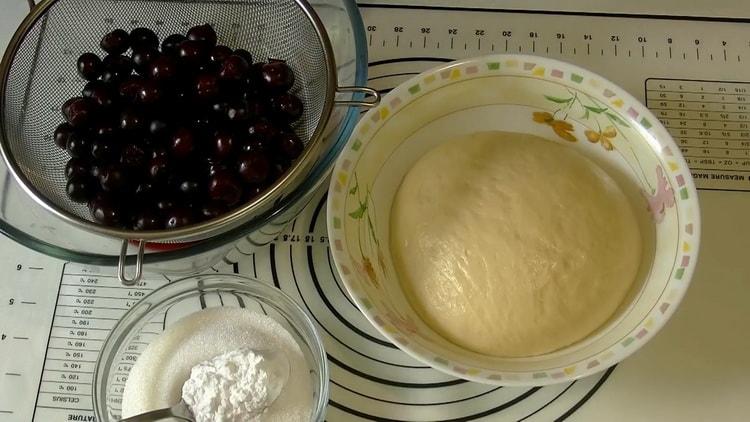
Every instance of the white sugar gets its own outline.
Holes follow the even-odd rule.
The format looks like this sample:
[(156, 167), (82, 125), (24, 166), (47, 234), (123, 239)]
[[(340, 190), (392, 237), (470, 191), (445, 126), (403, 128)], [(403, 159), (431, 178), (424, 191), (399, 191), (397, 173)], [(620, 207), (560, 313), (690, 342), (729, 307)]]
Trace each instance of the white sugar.
[(229, 351), (242, 348), (249, 348), (278, 350), (287, 355), (290, 365), (289, 382), (276, 400), (263, 415), (262, 422), (280, 421), (291, 422), (309, 420), (313, 405), (312, 381), (309, 367), (297, 342), (279, 323), (267, 316), (239, 308), (218, 307), (203, 310), (181, 319), (169, 327), (143, 351), (130, 373), (123, 393), (122, 408), (122, 417), (128, 417), (151, 410), (173, 406), (180, 401), (183, 384), (190, 378), (190, 371), (196, 365)]

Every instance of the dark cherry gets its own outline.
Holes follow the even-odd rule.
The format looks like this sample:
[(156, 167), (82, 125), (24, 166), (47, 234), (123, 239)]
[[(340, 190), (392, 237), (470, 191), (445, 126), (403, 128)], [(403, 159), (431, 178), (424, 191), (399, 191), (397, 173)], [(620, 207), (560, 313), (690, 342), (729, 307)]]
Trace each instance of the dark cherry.
[(171, 99), (176, 111), (181, 115), (180, 117), (186, 113), (192, 111), (193, 97), (192, 98), (193, 89), (185, 84), (179, 84), (176, 86), (174, 86), (170, 94), (171, 95)]
[(210, 105), (210, 109), (214, 114), (218, 116), (225, 117), (229, 106), (229, 104), (225, 101), (220, 100), (215, 102)]
[(164, 228), (164, 219), (160, 217), (159, 213), (152, 210), (144, 209), (136, 213), (134, 217), (133, 229), (141, 231), (148, 230), (158, 230)]
[(106, 109), (111, 107), (116, 102), (116, 96), (111, 86), (100, 81), (92, 81), (87, 83), (82, 92), (83, 96), (91, 99), (98, 107)]
[(120, 83), (124, 79), (125, 75), (115, 70), (104, 69), (100, 78), (101, 81), (108, 84), (112, 84), (116, 85)]
[(137, 92), (136, 98), (136, 102), (140, 104), (147, 105), (153, 105), (159, 102), (162, 98), (162, 94), (163, 90), (155, 81), (151, 80), (146, 80), (141, 84), (140, 88)]
[(92, 100), (84, 97), (73, 97), (64, 103), (62, 107), (62, 112), (68, 123), (77, 128), (85, 127), (93, 118), (95, 108)]
[(113, 164), (103, 168), (98, 178), (101, 189), (106, 192), (120, 192), (126, 188), (128, 184), (127, 176), (123, 167), (117, 164)]
[(68, 197), (75, 202), (86, 203), (91, 197), (95, 190), (95, 185), (91, 178), (87, 175), (83, 175), (81, 176), (77, 176), (69, 179), (66, 185), (66, 192)]
[(185, 63), (191, 66), (198, 66), (208, 57), (208, 51), (206, 46), (203, 42), (189, 39), (180, 43), (178, 47), (178, 54), (183, 63)]
[(106, 70), (114, 71), (124, 77), (131, 74), (133, 70), (134, 65), (133, 61), (129, 56), (121, 55), (109, 55), (104, 57), (102, 64), (103, 68)]
[(208, 56), (206, 61), (198, 65), (197, 69), (197, 73), (209, 73), (213, 74), (217, 73), (220, 68), (220, 64), (214, 62), (210, 60), (210, 56)]
[(195, 136), (201, 140), (206, 139), (210, 139), (216, 131), (219, 125), (219, 121), (215, 117), (210, 115), (201, 114), (194, 117), (193, 118), (190, 124), (195, 134)]
[(270, 103), (272, 112), (278, 117), (287, 121), (294, 121), (300, 118), (303, 112), (303, 105), (301, 100), (295, 95), (288, 93), (283, 93), (270, 97)]
[(122, 217), (121, 208), (115, 202), (108, 198), (100, 196), (91, 200), (89, 207), (93, 218), (100, 223), (109, 226), (117, 226), (121, 223)]
[(219, 73), (219, 77), (225, 80), (232, 81), (240, 81), (244, 79), (249, 72), (250, 66), (246, 60), (237, 54), (232, 54), (223, 61)]
[(172, 153), (175, 157), (184, 159), (191, 155), (195, 148), (195, 139), (193, 132), (189, 129), (183, 127), (177, 129), (171, 138), (170, 147)]
[(120, 98), (127, 102), (134, 102), (140, 90), (141, 90), (145, 80), (143, 77), (135, 75), (131, 75), (121, 82), (119, 86), (118, 91)]
[(258, 76), (253, 75), (253, 65), (250, 70), (248, 75), (243, 80), (239, 82), (241, 94), (241, 98), (247, 101), (258, 100), (266, 101), (266, 93), (261, 90)]
[(272, 150), (272, 141), (265, 140), (259, 139), (247, 139), (241, 144), (240, 149), (242, 152), (257, 153), (266, 153)]
[(247, 101), (248, 114), (253, 118), (259, 119), (264, 118), (269, 115), (269, 110), (265, 102), (258, 98), (254, 98)]
[(275, 180), (281, 177), (287, 170), (290, 166), (290, 161), (284, 158), (277, 158), (272, 165), (269, 180)]
[(100, 47), (109, 54), (120, 54), (126, 51), (129, 47), (129, 35), (124, 29), (115, 29), (104, 36), (100, 42)]
[(158, 81), (169, 81), (176, 77), (178, 70), (178, 65), (176, 61), (173, 57), (166, 55), (161, 55), (154, 60), (150, 65), (149, 69), (149, 73), (152, 78)]
[(283, 153), (285, 157), (292, 160), (298, 157), (302, 152), (304, 148), (304, 144), (300, 138), (293, 132), (287, 131), (280, 134), (277, 138), (277, 143), (279, 150)]
[(253, 64), (253, 58), (252, 54), (248, 51), (240, 48), (235, 50), (234, 53), (235, 54), (243, 58), (249, 65)]
[(212, 176), (210, 177), (208, 185), (208, 193), (210, 198), (215, 201), (218, 201), (230, 207), (234, 206), (241, 200), (242, 194), (242, 190), (240, 182), (228, 172), (217, 172)]
[(129, 37), (131, 46), (133, 49), (140, 48), (147, 48), (156, 49), (159, 45), (159, 41), (157, 35), (150, 29), (141, 27), (137, 27), (130, 31)]
[(60, 149), (65, 149), (69, 139), (74, 131), (73, 126), (66, 122), (65, 122), (58, 125), (55, 129), (53, 137), (55, 143)]
[(98, 138), (91, 141), (91, 156), (96, 160), (103, 162), (110, 162), (119, 154), (119, 150), (116, 144), (108, 139)]
[(66, 165), (65, 171), (65, 175), (68, 180), (79, 177), (84, 176), (90, 176), (90, 169), (86, 161), (82, 159), (78, 158), (71, 158)]
[(104, 69), (104, 70), (100, 79), (103, 82), (108, 84), (117, 85), (130, 75), (130, 72), (124, 72), (119, 69), (111, 68), (113, 69)]
[(164, 212), (172, 209), (176, 207), (177, 205), (172, 199), (168, 198), (162, 198), (158, 200), (157, 200), (155, 204), (156, 207), (159, 211)]
[(250, 69), (249, 76), (254, 79), (250, 85), (261, 82), (262, 76), (262, 71), (263, 67), (267, 62), (252, 62)]
[(217, 35), (213, 27), (209, 24), (205, 24), (192, 27), (187, 33), (187, 38), (190, 40), (203, 42), (206, 45), (212, 48), (216, 45), (217, 39)]
[(294, 74), (284, 61), (273, 61), (263, 65), (261, 69), (261, 79), (266, 90), (276, 92), (282, 92), (287, 90), (293, 86), (295, 79)]
[(206, 169), (206, 173), (209, 178), (219, 173), (229, 172), (229, 166), (222, 162), (208, 162)]
[(264, 154), (257, 152), (250, 152), (248, 153), (244, 153), (239, 157), (237, 171), (241, 178), (246, 182), (252, 184), (258, 184), (264, 182), (267, 178), (269, 174), (271, 165), (269, 160)]
[(214, 63), (220, 64), (228, 57), (233, 54), (232, 49), (224, 45), (218, 45), (213, 48), (209, 56), (209, 60)]
[(117, 127), (114, 121), (107, 120), (99, 120), (93, 125), (92, 130), (92, 134), (96, 137), (102, 139), (114, 140), (117, 136)]
[(159, 56), (159, 52), (154, 48), (146, 47), (142, 47), (134, 50), (131, 57), (132, 57), (133, 67), (135, 72), (143, 76), (147, 76), (149, 73), (151, 63)]
[(129, 131), (137, 131), (143, 129), (145, 124), (145, 119), (141, 112), (133, 108), (126, 108), (120, 113), (119, 118), (119, 125), (122, 130)]
[(85, 135), (80, 133), (73, 133), (68, 139), (66, 145), (66, 149), (70, 156), (76, 158), (86, 158), (90, 157), (91, 146), (91, 142), (89, 138)]
[(151, 182), (147, 181), (142, 181), (137, 184), (134, 193), (134, 199), (140, 201), (144, 201), (151, 200), (157, 192), (155, 185)]
[(93, 164), (92, 162), (89, 172), (90, 174), (94, 179), (98, 181), (98, 176), (102, 173), (104, 166), (102, 163), (94, 162)]
[(149, 122), (147, 122), (143, 132), (134, 134), (132, 137), (126, 137), (123, 141), (123, 143), (134, 143), (142, 147), (146, 152), (147, 157), (150, 158), (151, 150), (156, 147), (161, 146), (163, 139), (152, 135), (148, 131), (149, 127), (148, 126)]
[(250, 117), (247, 105), (245, 101), (231, 103), (228, 107), (226, 116), (229, 120), (233, 122), (240, 122), (247, 121)]
[(279, 131), (273, 124), (266, 120), (257, 120), (249, 124), (247, 128), (247, 133), (250, 139), (257, 140), (267, 140), (269, 141), (279, 135)]
[(150, 159), (148, 167), (147, 172), (151, 179), (157, 181), (164, 181), (169, 175), (171, 171), (170, 159), (165, 156), (157, 156)]
[(96, 81), (90, 81), (85, 84), (83, 90), (82, 88), (81, 96), (86, 97), (90, 98), (93, 94), (94, 90), (100, 87), (106, 87), (107, 85), (103, 82), (99, 80), (94, 80)]
[(179, 44), (187, 38), (181, 34), (173, 34), (168, 36), (163, 40), (161, 45), (162, 53), (169, 55), (177, 56), (179, 54), (178, 49)]
[(86, 80), (91, 81), (96, 80), (100, 76), (102, 69), (102, 60), (96, 54), (88, 52), (90, 53), (85, 53), (80, 56), (77, 61), (77, 69), (79, 74)]
[(179, 193), (185, 198), (189, 200), (199, 198), (202, 193), (204, 193), (204, 187), (196, 178), (188, 177), (177, 182), (177, 186)]
[(195, 220), (193, 213), (189, 208), (185, 207), (174, 207), (166, 212), (165, 223), (165, 229), (172, 229), (185, 226), (192, 224)]
[(141, 146), (135, 143), (131, 143), (124, 146), (120, 154), (120, 163), (127, 168), (140, 169), (144, 167), (147, 162), (147, 151)]
[(262, 185), (253, 185), (246, 188), (245, 193), (245, 197), (247, 201), (254, 199), (264, 191), (266, 187)]
[(220, 159), (225, 159), (230, 157), (234, 151), (235, 139), (233, 134), (230, 131), (222, 130), (216, 132), (214, 136), (214, 156)]
[(210, 220), (218, 217), (222, 215), (227, 211), (227, 207), (221, 203), (217, 202), (208, 202), (210, 203), (203, 204), (200, 208), (200, 216), (205, 220)]
[(154, 148), (151, 153), (151, 158), (155, 158), (160, 157), (169, 158), (169, 153), (167, 149), (159, 146), (159, 147)]
[(150, 121), (148, 128), (150, 134), (157, 138), (162, 138), (166, 136), (169, 131), (169, 125), (164, 118), (157, 117)]
[(195, 92), (198, 98), (206, 100), (213, 98), (219, 95), (220, 88), (219, 87), (219, 80), (214, 74), (204, 73), (197, 76), (195, 80)]

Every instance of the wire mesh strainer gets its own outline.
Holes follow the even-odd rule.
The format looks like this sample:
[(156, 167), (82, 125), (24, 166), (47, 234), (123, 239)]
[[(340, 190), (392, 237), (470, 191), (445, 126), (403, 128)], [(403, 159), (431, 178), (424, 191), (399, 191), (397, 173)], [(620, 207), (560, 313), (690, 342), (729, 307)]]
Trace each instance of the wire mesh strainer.
[[(331, 46), (322, 24), (308, 3), (303, 0), (218, 0), (204, 1), (166, 0), (46, 0), (35, 6), (14, 35), (0, 65), (0, 97), (3, 101), (0, 119), (0, 151), (11, 172), (25, 191), (52, 214), (83, 230), (123, 239), (118, 275), (123, 283), (131, 284), (140, 279), (145, 242), (176, 243), (198, 241), (226, 232), (255, 216), (272, 211), (279, 200), (294, 190), (306, 177), (325, 149), (325, 128), (334, 105), (374, 106), (378, 99), (377, 93), (367, 87), (336, 87), (336, 69)], [(51, 139), (52, 131), (62, 120), (59, 108), (66, 99), (79, 93), (83, 83), (75, 69), (75, 60), (80, 53), (94, 50), (101, 35), (115, 28), (150, 27), (161, 37), (177, 32), (184, 33), (191, 25), (210, 22), (216, 29), (221, 43), (250, 50), (255, 57), (284, 59), (298, 77), (292, 90), (305, 103), (304, 113), (294, 129), (306, 145), (305, 150), (289, 170), (256, 199), (218, 218), (178, 229), (140, 232), (103, 226), (93, 222), (86, 206), (70, 201), (66, 195), (64, 169), (69, 156), (55, 146)], [(138, 241), (138, 257), (134, 277), (125, 277), (124, 262), (130, 241)], [(358, 93), (372, 95), (371, 101), (336, 100), (337, 93)]]

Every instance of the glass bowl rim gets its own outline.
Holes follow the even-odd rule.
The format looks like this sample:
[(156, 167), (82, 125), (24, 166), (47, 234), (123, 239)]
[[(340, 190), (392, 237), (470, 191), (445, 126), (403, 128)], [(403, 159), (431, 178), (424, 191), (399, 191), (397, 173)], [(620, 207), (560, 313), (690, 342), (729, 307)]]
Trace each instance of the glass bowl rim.
[[(211, 273), (188, 276), (174, 281), (155, 289), (142, 298), (120, 318), (104, 340), (97, 357), (92, 378), (92, 401), (95, 417), (101, 421), (107, 420), (101, 412), (106, 409), (106, 403), (102, 401), (106, 396), (105, 390), (107, 385), (104, 375), (109, 373), (113, 357), (122, 345), (123, 340), (137, 323), (154, 308), (178, 297), (196, 291), (195, 285), (189, 282), (201, 281), (205, 283), (201, 288), (208, 290), (229, 288), (249, 294), (278, 307), (300, 319), (304, 327), (296, 327), (296, 321), (292, 324), (298, 329), (311, 335), (311, 342), (306, 342), (320, 367), (318, 382), (318, 397), (311, 414), (312, 420), (321, 421), (325, 415), (329, 397), (329, 382), (330, 376), (327, 355), (323, 341), (310, 315), (289, 295), (282, 290), (253, 278), (233, 273)], [(158, 302), (145, 309), (148, 299), (158, 298)]]

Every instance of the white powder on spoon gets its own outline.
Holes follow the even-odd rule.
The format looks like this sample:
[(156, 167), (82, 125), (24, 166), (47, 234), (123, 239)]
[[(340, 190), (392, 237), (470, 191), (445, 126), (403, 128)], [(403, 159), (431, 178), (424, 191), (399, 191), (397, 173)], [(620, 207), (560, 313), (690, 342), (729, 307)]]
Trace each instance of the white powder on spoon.
[[(189, 315), (170, 326), (144, 350), (131, 370), (124, 391), (122, 401), (122, 417), (129, 417), (152, 410), (169, 407), (180, 401), (183, 386), (190, 377), (192, 368), (199, 364), (210, 360), (229, 351), (245, 348), (260, 350), (277, 350), (286, 355), (290, 365), (289, 381), (273, 404), (265, 410), (260, 419), (264, 422), (284, 421), (293, 422), (310, 420), (313, 406), (312, 381), (309, 368), (298, 344), (281, 325), (269, 317), (239, 308), (211, 308)], [(214, 421), (255, 422), (248, 414), (246, 419), (214, 419)]]
[(192, 368), (190, 377), (183, 386), (182, 398), (192, 411), (197, 422), (227, 421), (238, 422), (247, 420), (260, 421), (260, 414), (268, 404), (273, 375), (268, 373), (264, 367), (264, 357), (248, 349), (238, 349), (219, 355), (208, 361), (200, 363)]

